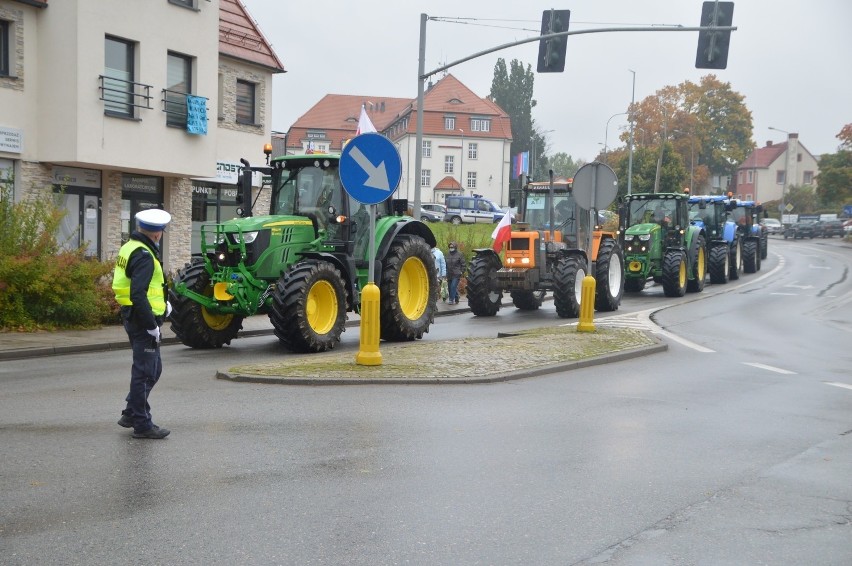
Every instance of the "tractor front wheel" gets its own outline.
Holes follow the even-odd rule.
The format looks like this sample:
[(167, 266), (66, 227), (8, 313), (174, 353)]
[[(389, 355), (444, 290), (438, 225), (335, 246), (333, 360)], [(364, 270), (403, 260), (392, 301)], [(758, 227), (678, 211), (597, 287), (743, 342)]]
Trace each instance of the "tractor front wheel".
[(540, 308), (547, 291), (542, 290), (532, 291), (520, 290), (511, 291), (511, 297), (515, 307), (520, 310), (532, 311)]
[(392, 341), (408, 341), (421, 338), (428, 330), (435, 317), (439, 288), (434, 262), (430, 247), (422, 237), (410, 235), (398, 235), (383, 260), (383, 270), (381, 275), (380, 326), (381, 339)]
[(729, 263), (730, 259), (727, 245), (716, 245), (710, 248), (709, 255), (709, 266), (710, 282), (713, 284), (724, 284), (728, 282), (729, 272)]
[(686, 255), (683, 251), (677, 250), (667, 251), (664, 257), (662, 269), (662, 284), (665, 296), (670, 297), (684, 297), (687, 285), (687, 266)]
[(291, 266), (277, 282), (271, 295), (272, 302), (269, 315), (275, 334), (283, 345), (294, 352), (323, 352), (335, 347), (345, 329), (346, 314), (346, 293), (343, 279), (337, 268), (327, 261), (306, 260)]
[(501, 307), (502, 295), (502, 289), (497, 279), (497, 272), (501, 265), (498, 255), (477, 255), (471, 260), (468, 272), (466, 292), (470, 309), (475, 316), (495, 316)]
[(647, 280), (643, 277), (637, 277), (635, 278), (629, 278), (625, 279), (624, 287), (625, 291), (630, 292), (639, 292), (643, 290)]
[(742, 248), (743, 254), (743, 264), (745, 273), (755, 273), (759, 268), (759, 255), (757, 241), (753, 239), (745, 241)]
[[(220, 348), (225, 344), (229, 344), (242, 327), (243, 316), (232, 314), (217, 313), (208, 309), (190, 298), (176, 293), (170, 287), (169, 298), (173, 311), (170, 317), (172, 330), (184, 345), (194, 348), (203, 349)], [(213, 296), (213, 288), (203, 260), (197, 257), (177, 273), (173, 283), (185, 283), (188, 290), (207, 296)]]
[(707, 271), (706, 250), (704, 237), (699, 235), (697, 238), (696, 247), (694, 255), (694, 263), (692, 267), (692, 279), (688, 280), (687, 285), (688, 292), (701, 292), (704, 288)]
[(554, 302), (557, 314), (561, 318), (575, 318), (579, 317), (582, 292), (582, 282), (586, 275), (582, 257), (575, 255), (558, 260), (555, 272)]

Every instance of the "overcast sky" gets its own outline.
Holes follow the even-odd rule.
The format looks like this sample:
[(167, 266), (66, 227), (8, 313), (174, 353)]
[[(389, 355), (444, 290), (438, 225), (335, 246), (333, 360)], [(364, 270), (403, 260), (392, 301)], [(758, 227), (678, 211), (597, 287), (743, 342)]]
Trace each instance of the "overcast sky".
[[(742, 95), (753, 117), (753, 139), (760, 147), (768, 140), (783, 141), (787, 134), (767, 129), (771, 126), (799, 134), (800, 141), (815, 155), (835, 152), (839, 142), (835, 137), (844, 124), (852, 122), (852, 4), (849, 0), (737, 0), (727, 70), (694, 69), (698, 32), (622, 32), (587, 34), (569, 37), (565, 73), (536, 74), (533, 117), (541, 130), (551, 130), (549, 153), (564, 152), (576, 159), (592, 160), (604, 145), (616, 147), (619, 128), (626, 128), (626, 116), (610, 116), (628, 110), (634, 70), (636, 102), (662, 88), (713, 73)], [(463, 23), (429, 20), (426, 27), (426, 72), (489, 48), (537, 35), (544, 9), (571, 9), (571, 30), (626, 26), (699, 25), (701, 0), (576, 0), (560, 5), (535, 1), (449, 0), (337, 0), (316, 4), (271, 0), (242, 0), (288, 71), (273, 78), (272, 130), (285, 131), (327, 93), (416, 98), (421, 12), (437, 18), (464, 18)], [(456, 66), (448, 71), (482, 98), (489, 94), (495, 62), (500, 57), (536, 66), (537, 42), (506, 49)]]

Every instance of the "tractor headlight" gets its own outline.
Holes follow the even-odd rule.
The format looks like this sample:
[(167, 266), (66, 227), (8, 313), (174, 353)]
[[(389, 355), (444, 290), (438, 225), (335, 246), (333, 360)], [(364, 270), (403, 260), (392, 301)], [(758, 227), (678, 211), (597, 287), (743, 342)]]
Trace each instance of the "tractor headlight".
[(253, 231), (251, 232), (246, 232), (242, 234), (242, 241), (246, 244), (250, 244), (254, 242), (258, 235), (259, 231)]
[(513, 257), (509, 257), (504, 261), (508, 264), (513, 264), (516, 262), (516, 258)]
[(530, 263), (530, 258), (526, 257), (522, 257), (524, 258), (521, 258), (521, 263), (526, 265)]
[(638, 236), (638, 237), (640, 241), (646, 241), (650, 240), (651, 236), (650, 234), (642, 234)]

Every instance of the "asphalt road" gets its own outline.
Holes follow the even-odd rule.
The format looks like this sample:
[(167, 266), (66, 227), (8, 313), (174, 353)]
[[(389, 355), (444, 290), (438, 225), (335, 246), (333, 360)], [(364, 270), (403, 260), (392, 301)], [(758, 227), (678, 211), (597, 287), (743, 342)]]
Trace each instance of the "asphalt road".
[[(242, 338), (231, 348), (210, 352), (171, 346), (164, 349), (166, 373), (151, 398), (155, 420), (174, 431), (165, 441), (136, 441), (115, 424), (126, 391), (129, 357), (126, 351), (0, 362), (0, 437), (3, 449), (0, 479), (0, 555), (4, 564), (596, 564), (618, 565), (793, 564), (848, 565), (852, 556), (852, 340), (851, 250), (833, 244), (773, 241), (762, 271), (725, 286), (707, 286), (705, 293), (671, 301), (652, 288), (629, 298), (608, 323), (651, 328), (670, 345), (668, 352), (630, 361), (517, 381), (482, 385), (307, 387), (233, 383), (212, 378), (216, 369), (281, 356), (272, 337)], [(464, 315), (440, 318), (426, 340), (475, 335), (552, 319), (547, 306), (538, 313), (503, 312), (487, 321)], [(345, 332), (342, 348), (357, 348), (357, 332)]]

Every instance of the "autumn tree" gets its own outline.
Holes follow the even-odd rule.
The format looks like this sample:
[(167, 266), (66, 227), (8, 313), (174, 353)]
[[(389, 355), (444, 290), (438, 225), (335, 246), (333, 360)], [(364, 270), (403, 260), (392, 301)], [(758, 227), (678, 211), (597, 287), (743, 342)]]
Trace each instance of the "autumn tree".
[(842, 141), (836, 153), (822, 155), (819, 161), (819, 173), (816, 179), (817, 183), (817, 192), (821, 205), (827, 208), (838, 208), (846, 204), (852, 203), (852, 124), (846, 124), (836, 137)]
[[(659, 147), (661, 140), (671, 143), (674, 151), (680, 158), (691, 180), (693, 192), (707, 192), (710, 175), (734, 176), (736, 168), (755, 147), (752, 138), (752, 117), (744, 102), (744, 96), (732, 90), (730, 83), (720, 82), (715, 75), (705, 75), (698, 84), (688, 81), (676, 86), (666, 86), (629, 108), (634, 118), (634, 145)], [(620, 134), (621, 141), (627, 141), (628, 132)]]

